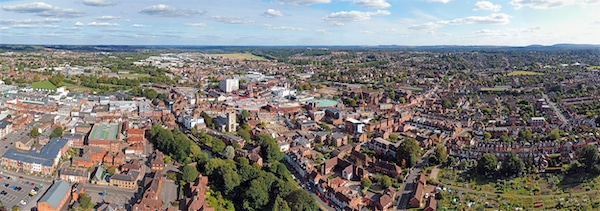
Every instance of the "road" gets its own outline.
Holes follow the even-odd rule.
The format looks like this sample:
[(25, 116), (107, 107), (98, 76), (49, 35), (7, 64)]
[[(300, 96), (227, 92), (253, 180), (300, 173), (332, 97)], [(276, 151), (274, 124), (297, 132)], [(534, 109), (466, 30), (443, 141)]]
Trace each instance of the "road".
[(405, 178), (405, 182), (401, 184), (400, 190), (401, 190), (400, 194), (401, 194), (397, 205), (396, 210), (407, 210), (407, 205), (409, 201), (413, 191), (415, 183), (415, 181), (421, 173), (429, 157), (433, 151), (433, 149), (430, 149), (424, 154), (415, 166), (411, 169), (409, 173)]
[(566, 118), (562, 113), (556, 106), (556, 103), (552, 102), (545, 93), (542, 93), (542, 96), (548, 103), (562, 123), (563, 124), (568, 124), (568, 120)]

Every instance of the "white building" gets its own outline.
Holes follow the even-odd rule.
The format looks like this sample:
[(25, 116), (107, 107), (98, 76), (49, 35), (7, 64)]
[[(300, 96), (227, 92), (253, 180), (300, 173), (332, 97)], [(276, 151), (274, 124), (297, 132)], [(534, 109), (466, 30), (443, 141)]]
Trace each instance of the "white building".
[(219, 87), (221, 91), (228, 93), (233, 91), (237, 91), (239, 88), (239, 79), (223, 79), (220, 81), (220, 85)]
[(188, 129), (196, 128), (196, 126), (200, 125), (205, 124), (205, 122), (203, 118), (196, 118), (192, 116), (183, 114), (178, 117), (178, 122), (182, 123), (184, 126), (185, 127)]

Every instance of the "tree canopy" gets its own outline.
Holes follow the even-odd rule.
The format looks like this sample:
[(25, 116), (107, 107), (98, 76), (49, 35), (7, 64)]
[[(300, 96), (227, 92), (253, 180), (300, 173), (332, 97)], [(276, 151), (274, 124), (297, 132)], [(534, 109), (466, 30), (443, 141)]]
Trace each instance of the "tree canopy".
[(396, 156), (397, 154), (397, 160), (398, 164), (402, 166), (404, 168), (408, 168), (414, 166), (417, 162), (421, 153), (421, 149), (416, 140), (411, 138), (407, 138), (398, 146)]
[(510, 151), (503, 160), (501, 166), (500, 172), (505, 176), (508, 176), (517, 175), (523, 172), (524, 168), (524, 162), (517, 156), (515, 152), (511, 151)]
[(198, 177), (199, 173), (196, 168), (196, 167), (189, 165), (187, 165), (183, 167), (182, 172), (182, 178), (185, 182), (189, 183), (195, 181)]
[(492, 174), (497, 171), (496, 170), (497, 165), (498, 161), (496, 157), (492, 154), (486, 153), (478, 159), (477, 164), (477, 173), (481, 174), (482, 175), (488, 175)]

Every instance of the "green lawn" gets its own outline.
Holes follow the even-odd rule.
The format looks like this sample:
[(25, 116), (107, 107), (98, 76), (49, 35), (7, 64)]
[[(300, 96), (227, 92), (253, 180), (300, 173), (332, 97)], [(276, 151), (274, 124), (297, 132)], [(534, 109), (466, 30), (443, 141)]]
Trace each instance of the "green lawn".
[(487, 87), (483, 87), (479, 89), (481, 90), (479, 91), (488, 91), (492, 92), (495, 91), (500, 92), (509, 90), (507, 88), (503, 88)]
[(140, 78), (151, 77), (151, 75), (147, 74), (133, 73), (131, 74), (123, 74), (119, 75), (121, 78), (134, 79)]
[(509, 73), (508, 72), (507, 76), (528, 76), (539, 75), (543, 75), (543, 73), (534, 72), (530, 71), (514, 71)]
[(33, 83), (33, 89), (41, 89), (56, 90), (57, 88), (56, 86), (49, 81), (48, 80), (44, 80), (39, 82)]
[(217, 57), (221, 57), (225, 58), (242, 60), (261, 61), (267, 61), (267, 59), (248, 53), (232, 53), (230, 54), (209, 54), (210, 56)]

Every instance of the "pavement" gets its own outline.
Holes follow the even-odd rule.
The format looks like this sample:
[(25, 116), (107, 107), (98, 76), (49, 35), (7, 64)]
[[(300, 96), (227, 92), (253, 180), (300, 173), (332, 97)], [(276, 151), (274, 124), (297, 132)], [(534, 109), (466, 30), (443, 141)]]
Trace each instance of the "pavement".
[(568, 120), (567, 119), (558, 108), (557, 109), (556, 103), (552, 102), (545, 93), (542, 93), (542, 97), (546, 100), (553, 110), (554, 112), (557, 116), (562, 122), (564, 124), (568, 124)]
[[(3, 203), (4, 207), (12, 207), (16, 205), (18, 206), (23, 210), (30, 210), (34, 207), (37, 206), (37, 202), (41, 196), (45, 193), (48, 188), (52, 183), (51, 179), (42, 178), (23, 174), (23, 173), (12, 172), (4, 169), (2, 169), (0, 175), (0, 192), (4, 191), (8, 193), (5, 195), (0, 194), (0, 201)], [(34, 197), (29, 196), (29, 192), (35, 187), (40, 188), (37, 194), (33, 196)], [(10, 189), (13, 185), (17, 187), (21, 187), (21, 190), (16, 190)], [(21, 204), (21, 200), (27, 203), (25, 205)], [(40, 183), (44, 183), (42, 187), (40, 187)], [(4, 186), (5, 182), (8, 186)], [(35, 184), (32, 187), (31, 183)]]

